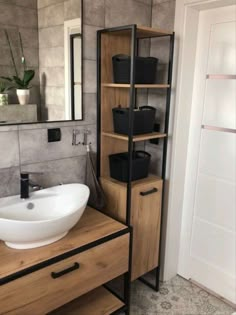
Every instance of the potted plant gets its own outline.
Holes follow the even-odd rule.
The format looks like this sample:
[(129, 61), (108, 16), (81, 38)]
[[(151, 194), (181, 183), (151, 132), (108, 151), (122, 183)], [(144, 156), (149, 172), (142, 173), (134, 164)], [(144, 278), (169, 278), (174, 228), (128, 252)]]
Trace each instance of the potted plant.
[(30, 83), (34, 77), (35, 73), (35, 71), (33, 70), (27, 69), (26, 61), (24, 55), (21, 33), (19, 31), (19, 38), (22, 56), (21, 57), (21, 62), (23, 66), (23, 73), (21, 76), (18, 72), (12, 49), (7, 31), (5, 29), (5, 33), (6, 37), (10, 50), (11, 57), (13, 65), (15, 71), (15, 75), (11, 77), (1, 77), (4, 79), (12, 83), (16, 89), (16, 91), (20, 105), (24, 105), (29, 103), (30, 91), (30, 87), (31, 89)]
[(7, 105), (8, 105), (8, 93), (7, 93), (10, 89), (14, 88), (6, 82), (2, 81), (0, 83), (0, 106)]
[(23, 77), (21, 78), (18, 76), (13, 76), (12, 78), (8, 78), (14, 85), (16, 88), (16, 92), (20, 105), (24, 105), (29, 103), (30, 94), (30, 90), (31, 86), (29, 85), (34, 76), (35, 73), (34, 70), (25, 70), (23, 73)]

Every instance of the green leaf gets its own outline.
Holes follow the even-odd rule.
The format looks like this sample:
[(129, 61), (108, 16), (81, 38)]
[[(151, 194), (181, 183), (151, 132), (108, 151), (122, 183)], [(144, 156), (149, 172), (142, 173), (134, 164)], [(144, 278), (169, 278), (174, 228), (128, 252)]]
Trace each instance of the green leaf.
[(22, 80), (16, 76), (13, 76), (14, 81), (17, 87), (21, 89), (24, 89), (25, 87), (23, 80)]
[(19, 78), (20, 77), (14, 76), (13, 75), (14, 80), (17, 84), (24, 85), (24, 81)]
[(15, 88), (14, 86), (9, 86), (4, 90), (7, 92)]
[(0, 78), (6, 80), (10, 82), (13, 82), (13, 78), (8, 77), (0, 76)]
[(0, 82), (0, 92), (1, 94), (4, 93), (5, 89), (5, 85), (4, 82)]
[(33, 70), (25, 70), (23, 75), (23, 79), (22, 80), (19, 76), (7, 77), (0, 77), (1, 78), (9, 82), (10, 82), (16, 86), (17, 88), (22, 89), (29, 89), (30, 87), (29, 85), (31, 81), (34, 77), (35, 75), (35, 71)]
[(23, 81), (25, 86), (28, 87), (29, 84), (32, 79), (34, 78), (35, 72), (34, 70), (28, 70), (24, 71)]
[(0, 81), (0, 93), (5, 93), (14, 88), (15, 87), (8, 82), (4, 81)]

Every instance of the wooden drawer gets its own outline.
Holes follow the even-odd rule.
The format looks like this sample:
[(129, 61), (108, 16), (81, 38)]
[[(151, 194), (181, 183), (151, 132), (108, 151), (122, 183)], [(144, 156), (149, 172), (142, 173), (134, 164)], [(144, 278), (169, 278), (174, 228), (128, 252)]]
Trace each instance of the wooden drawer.
[(154, 182), (137, 186), (132, 191), (131, 223), (133, 227), (133, 246), (132, 269), (132, 281), (158, 266), (158, 259), (160, 236), (161, 210), (162, 188), (162, 180), (156, 180)]
[[(129, 233), (119, 237), (64, 260), (37, 271), (11, 282), (0, 287), (0, 314), (35, 315), (44, 314), (57, 308), (120, 275), (128, 271), (129, 243)], [(79, 264), (79, 268), (61, 276), (56, 278), (52, 278), (52, 273), (58, 273), (73, 266), (77, 267), (76, 263)]]

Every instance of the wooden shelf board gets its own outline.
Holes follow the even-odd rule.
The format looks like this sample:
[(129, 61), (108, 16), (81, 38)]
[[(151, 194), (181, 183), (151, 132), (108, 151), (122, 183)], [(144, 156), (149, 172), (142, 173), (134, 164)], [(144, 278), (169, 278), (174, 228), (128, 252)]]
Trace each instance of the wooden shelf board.
[[(168, 84), (135, 84), (135, 88), (138, 89), (165, 89), (170, 87), (170, 85)], [(130, 88), (131, 86), (130, 84), (126, 84), (112, 83), (102, 83), (102, 87), (113, 88)]]
[[(151, 184), (152, 182), (156, 182), (158, 180), (162, 181), (161, 177), (151, 174), (149, 174), (146, 178), (138, 180), (132, 182), (132, 187), (136, 187), (145, 184)], [(119, 181), (110, 177), (104, 176), (106, 177), (102, 177), (103, 180), (106, 180), (112, 182), (125, 188), (126, 190), (127, 186), (127, 183)]]
[(144, 26), (138, 25), (137, 26), (137, 37), (139, 38), (156, 37), (161, 36), (170, 35), (174, 34), (172, 32), (161, 29), (158, 29)]
[(83, 215), (75, 227), (63, 238), (61, 240), (46, 246), (33, 249), (23, 250), (12, 249), (7, 247), (4, 243), (0, 241), (0, 259), (1, 263), (0, 274), (0, 279), (32, 266), (61, 255), (65, 253), (85, 245), (122, 230), (126, 228), (126, 226), (118, 222), (96, 210), (89, 207), (87, 207)]
[[(163, 133), (155, 132), (151, 133), (150, 133), (139, 135), (137, 135), (133, 137), (133, 142), (137, 142), (142, 141), (153, 139), (161, 138), (165, 138), (167, 135)], [(104, 136), (113, 138), (121, 140), (128, 141), (128, 136), (120, 134), (119, 134), (112, 132), (102, 132), (103, 137)]]
[[(172, 35), (174, 33), (167, 30), (154, 28), (138, 25), (137, 24), (137, 28), (136, 37), (140, 39), (145, 38), (157, 37), (168, 36)], [(128, 29), (118, 30), (111, 32), (114, 34), (112, 35), (125, 36), (131, 36), (131, 29), (130, 28)]]
[(108, 315), (123, 307), (125, 304), (111, 293), (103, 287), (100, 287), (78, 298), (56, 310), (50, 313), (50, 315), (62, 315), (66, 314), (75, 315), (97, 315), (99, 314), (104, 315)]

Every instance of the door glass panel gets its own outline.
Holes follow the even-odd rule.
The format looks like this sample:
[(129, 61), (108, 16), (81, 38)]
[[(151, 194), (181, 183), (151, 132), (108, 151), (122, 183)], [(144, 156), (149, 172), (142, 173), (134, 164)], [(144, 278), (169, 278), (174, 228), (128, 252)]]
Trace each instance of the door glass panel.
[(191, 251), (191, 256), (205, 263), (212, 268), (218, 268), (222, 271), (234, 276), (235, 270), (235, 233), (228, 231), (204, 221), (200, 220), (196, 217), (195, 222), (193, 229), (192, 242)]
[(234, 20), (233, 22), (229, 22), (217, 24), (213, 24), (211, 30), (210, 42), (208, 64), (208, 74), (236, 74), (236, 24)]
[(235, 183), (236, 171), (236, 165), (235, 161), (236, 153), (236, 135), (232, 133), (213, 131), (202, 130), (201, 145), (200, 149), (199, 164), (199, 171), (206, 174), (215, 176)]
[(207, 80), (206, 86), (206, 90), (204, 108), (203, 124), (221, 127), (236, 129), (236, 80), (225, 80), (214, 79), (210, 80)]
[(226, 229), (228, 229), (232, 231), (236, 231), (236, 213), (235, 209), (236, 201), (236, 183), (229, 182), (218, 178), (201, 173), (199, 173), (198, 180), (198, 184), (196, 190), (195, 215), (204, 221), (211, 222)]

